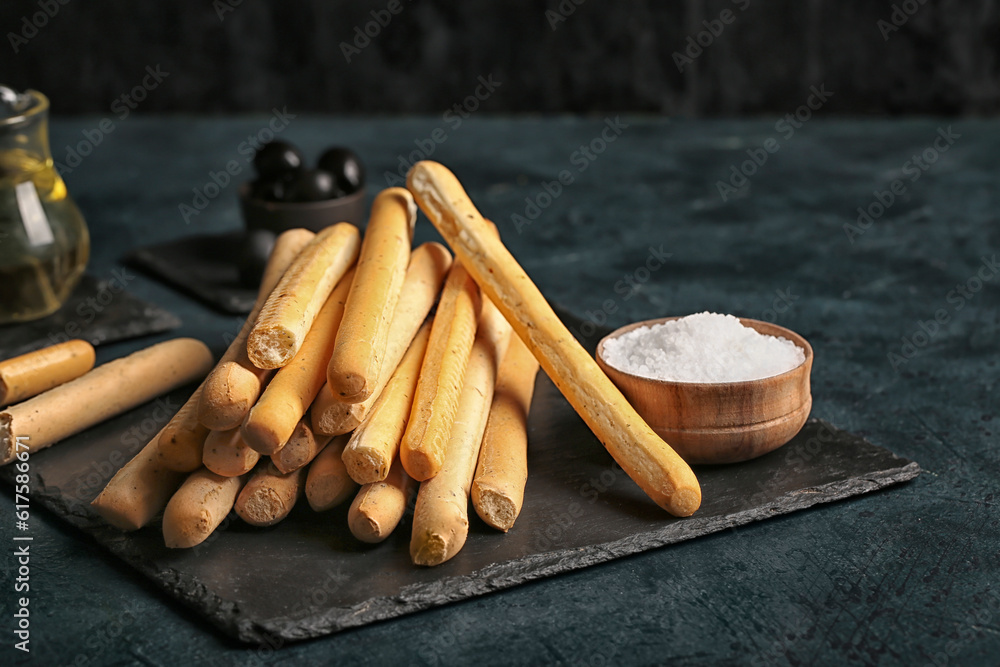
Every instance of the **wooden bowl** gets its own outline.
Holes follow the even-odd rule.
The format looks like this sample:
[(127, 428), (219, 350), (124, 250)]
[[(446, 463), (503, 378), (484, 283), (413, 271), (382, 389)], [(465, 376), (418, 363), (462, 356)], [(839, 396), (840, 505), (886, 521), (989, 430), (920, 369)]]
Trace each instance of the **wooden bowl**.
[(669, 317), (630, 324), (611, 333), (599, 342), (595, 356), (598, 364), (650, 426), (689, 463), (730, 463), (744, 461), (763, 455), (785, 444), (799, 432), (811, 411), (810, 375), (813, 358), (812, 348), (804, 338), (789, 330), (774, 324), (740, 317), (741, 324), (764, 334), (785, 337), (805, 351), (805, 361), (797, 367), (778, 375), (756, 380), (715, 383), (702, 383), (666, 381), (637, 376), (611, 367), (603, 359), (605, 341), (642, 326), (650, 326), (678, 318)]

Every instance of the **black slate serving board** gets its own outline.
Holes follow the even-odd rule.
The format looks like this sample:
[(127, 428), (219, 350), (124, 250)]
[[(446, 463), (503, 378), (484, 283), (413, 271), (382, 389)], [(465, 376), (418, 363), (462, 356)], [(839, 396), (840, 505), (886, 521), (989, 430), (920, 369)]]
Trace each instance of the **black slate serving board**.
[(251, 312), (256, 299), (256, 289), (247, 288), (240, 283), (239, 272), (235, 260), (244, 230), (219, 234), (194, 235), (136, 249), (122, 259), (128, 264), (166, 282), (212, 307), (227, 313), (240, 314)]
[[(353, 539), (346, 528), (346, 505), (319, 516), (300, 503), (285, 522), (269, 529), (252, 529), (231, 515), (214, 535), (193, 550), (173, 551), (164, 547), (158, 521), (135, 533), (124, 534), (103, 524), (87, 505), (104, 484), (187, 397), (181, 390), (31, 457), (31, 497), (83, 531), (225, 633), (245, 641), (279, 646), (287, 641), (314, 637), (460, 600), (763, 519), (868, 492), (916, 477), (918, 465), (822, 421), (810, 420), (799, 435), (785, 447), (746, 464), (696, 467), (703, 490), (704, 504), (692, 518), (676, 519), (661, 511), (625, 476), (544, 374), (539, 376), (530, 421), (530, 472), (522, 515), (508, 535), (492, 531), (473, 515), (468, 543), (454, 559), (436, 568), (413, 567), (408, 557), (409, 517), (384, 544), (364, 546)], [(9, 482), (15, 471), (7, 465), (0, 473)]]
[(127, 272), (108, 281), (100, 280), (89, 274), (84, 275), (64, 305), (52, 315), (30, 322), (0, 326), (0, 360), (76, 338), (87, 340), (95, 346), (170, 330), (180, 326), (181, 322), (175, 315), (158, 306), (142, 300), (125, 291), (124, 286), (130, 279)]

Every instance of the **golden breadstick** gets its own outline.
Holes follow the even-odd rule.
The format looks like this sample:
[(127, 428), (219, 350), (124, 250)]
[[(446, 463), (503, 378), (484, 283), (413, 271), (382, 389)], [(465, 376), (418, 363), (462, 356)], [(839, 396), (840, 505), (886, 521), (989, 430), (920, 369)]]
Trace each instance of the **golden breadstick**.
[(240, 492), (235, 504), (236, 513), (248, 524), (260, 527), (271, 526), (286, 518), (301, 495), (306, 469), (300, 469), (286, 475), (277, 470), (273, 464), (269, 463), (256, 471)]
[(0, 466), (14, 459), (16, 450), (36, 452), (105, 420), (123, 413), (158, 396), (203, 377), (212, 368), (212, 354), (204, 343), (190, 338), (178, 338), (158, 344), (99, 366), (78, 378), (5, 410), (0, 416)]
[(31, 352), (0, 362), (0, 406), (19, 402), (79, 377), (91, 370), (95, 362), (95, 352), (93, 346), (87, 341), (76, 339)]
[(242, 426), (243, 437), (251, 447), (263, 454), (272, 455), (286, 444), (299, 421), (303, 417), (325, 382), (327, 365), (333, 348), (354, 272), (350, 270), (330, 295), (315, 319), (313, 325), (292, 362), (277, 371), (258, 401), (248, 414)]
[(164, 508), (171, 496), (185, 478), (185, 474), (164, 468), (157, 453), (158, 439), (157, 435), (124, 466), (114, 476), (90, 505), (110, 525), (125, 531), (137, 530), (147, 524)]
[(241, 429), (237, 427), (228, 431), (211, 431), (204, 444), (203, 457), (203, 465), (216, 474), (227, 477), (233, 477), (243, 475), (252, 470), (260, 458), (260, 454), (246, 443), (242, 435)]
[(322, 450), (309, 467), (305, 487), (306, 498), (314, 511), (326, 511), (342, 503), (353, 493), (358, 486), (350, 477), (342, 460), (342, 452), (349, 436), (345, 434), (336, 437)]
[(481, 300), (478, 288), (463, 266), (456, 261), (450, 270), (434, 320), (413, 400), (410, 417), (400, 448), (400, 456), (407, 473), (416, 480), (423, 481), (433, 477), (440, 469), (448, 439), (455, 418), (465, 370), (475, 336), (477, 319), (481, 308)]
[(181, 472), (190, 472), (198, 469), (202, 465), (203, 447), (210, 430), (198, 421), (197, 413), (204, 386), (204, 382), (185, 403), (171, 419), (161, 432), (158, 452), (164, 467)]
[(309, 424), (309, 419), (307, 415), (299, 422), (285, 446), (271, 456), (272, 462), (280, 472), (286, 474), (303, 467), (309, 464), (331, 440), (331, 436), (316, 436)]
[(385, 355), (390, 326), (406, 273), (416, 214), (416, 207), (411, 194), (403, 188), (387, 188), (376, 196), (361, 248), (354, 279), (327, 372), (328, 387), (338, 399), (346, 403), (359, 403), (370, 397), (376, 389)]
[(342, 279), (358, 257), (360, 242), (360, 234), (357, 228), (348, 223), (338, 223), (324, 229), (307, 245), (285, 273), (261, 310), (247, 340), (248, 357), (257, 368), (270, 369), (282, 367), (291, 362), (301, 347), (315, 320), (334, 288)]
[(505, 532), (512, 527), (521, 509), (527, 475), (527, 418), (531, 403), (536, 375), (539, 367), (536, 359), (517, 336), (512, 336), (508, 349), (499, 368), (497, 382), (471, 491), (471, 499), (478, 515), (488, 524)]
[(343, 453), (343, 460), (352, 479), (360, 484), (372, 483), (385, 479), (394, 459), (398, 458), (399, 445), (409, 418), (414, 393), (430, 333), (431, 325), (428, 321), (418, 333), (371, 412), (353, 433)]
[(511, 330), (510, 325), (487, 299), (466, 372), (459, 404), (459, 415), (450, 434), (444, 461), (437, 475), (421, 484), (416, 501), (409, 554), (416, 565), (434, 566), (451, 558), (464, 546), (468, 533), (468, 508), (469, 494), (493, 396), (499, 362), (508, 346)]
[(165, 545), (169, 548), (190, 548), (203, 542), (221, 523), (233, 507), (237, 496), (245, 481), (245, 477), (223, 477), (203, 468), (191, 474), (169, 500), (163, 514), (162, 529)]
[(408, 173), (408, 186), (418, 203), (489, 298), (493, 300), (552, 380), (626, 473), (661, 507), (676, 516), (690, 516), (701, 504), (701, 491), (697, 479), (687, 463), (647, 425), (557, 317), (538, 289), (485, 222), (454, 175), (439, 163), (423, 161), (417, 163)]
[(376, 388), (370, 397), (359, 403), (345, 403), (338, 400), (327, 385), (321, 390), (311, 410), (313, 430), (318, 434), (337, 435), (355, 430), (369, 412), (389, 381), (437, 298), (452, 262), (450, 252), (440, 244), (432, 242), (422, 244), (413, 251), (400, 294), (392, 319), (384, 359)]
[(256, 402), (272, 371), (257, 368), (249, 359), (247, 352), (247, 338), (262, 308), (288, 268), (299, 254), (316, 236), (313, 232), (303, 229), (291, 229), (279, 235), (267, 264), (254, 308), (246, 320), (241, 330), (215, 368), (205, 381), (198, 409), (199, 421), (212, 430), (229, 430), (241, 425), (247, 414)]
[(417, 482), (408, 476), (397, 457), (393, 463), (388, 474), (384, 480), (363, 485), (348, 510), (348, 524), (352, 534), (359, 540), (369, 543), (377, 543), (386, 539), (398, 525), (404, 515), (407, 503)]

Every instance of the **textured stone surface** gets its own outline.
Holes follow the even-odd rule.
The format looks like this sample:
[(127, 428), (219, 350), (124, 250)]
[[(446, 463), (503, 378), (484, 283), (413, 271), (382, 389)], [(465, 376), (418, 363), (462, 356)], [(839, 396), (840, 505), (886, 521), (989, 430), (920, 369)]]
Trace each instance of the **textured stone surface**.
[[(32, 457), (32, 499), (54, 510), (226, 633), (253, 643), (310, 638), (430, 608), (651, 549), (874, 490), (915, 477), (919, 466), (818, 420), (809, 422), (788, 446), (744, 465), (701, 467), (697, 470), (705, 502), (693, 518), (674, 519), (655, 506), (613, 461), (547, 378), (541, 377), (529, 424), (529, 477), (522, 514), (507, 535), (491, 529), (472, 515), (469, 538), (459, 555), (435, 569), (415, 567), (409, 559), (409, 515), (389, 540), (373, 547), (359, 543), (347, 530), (346, 505), (319, 516), (302, 502), (287, 520), (269, 530), (254, 530), (233, 515), (203, 545), (185, 551), (165, 548), (158, 520), (137, 533), (125, 534), (104, 524), (88, 505), (115, 471), (144, 444), (145, 438), (128, 438), (130, 430), (167, 413), (154, 404), (104, 424), (79, 437)], [(165, 398), (171, 405), (180, 406), (188, 395), (181, 393)], [(9, 465), (0, 472), (11, 483), (15, 472)]]
[[(995, 497), (1000, 461), (995, 432), (1000, 291), (995, 277), (953, 304), (948, 293), (969, 281), (1000, 244), (995, 184), (1000, 182), (1000, 129), (987, 121), (810, 122), (787, 140), (773, 129), (775, 120), (664, 123), (623, 116), (631, 127), (582, 173), (570, 162), (573, 152), (600, 133), (603, 122), (568, 119), (469, 121), (451, 133), (433, 154), (454, 168), (546, 295), (572, 312), (596, 317), (611, 299), (610, 324), (710, 309), (775, 321), (806, 336), (814, 347), (813, 414), (920, 464), (923, 474), (900, 487), (746, 526), (317, 640), (258, 651), (226, 639), (87, 537), (39, 507), (32, 515), (33, 657), (36, 664), (296, 664), (336, 661), (377, 664), (714, 664), (912, 664), (993, 665), (1000, 650), (1000, 524)], [(230, 159), (241, 159), (236, 147), (268, 120), (262, 116), (233, 120), (128, 118), (66, 180), (95, 234), (92, 273), (105, 276), (128, 249), (193, 233), (215, 233), (240, 227), (235, 188), (230, 187), (187, 226), (177, 208)], [(345, 142), (358, 148), (376, 179), (441, 124), (440, 118), (388, 120), (301, 118), (285, 135), (316, 152), (326, 143)], [(962, 138), (916, 181), (905, 180), (906, 192), (852, 245), (842, 228), (892, 184), (913, 154), (924, 151), (949, 122)], [(140, 275), (129, 290), (182, 316), (184, 327), (169, 335), (193, 335), (222, 351), (223, 334), (241, 324)], [(715, 185), (770, 136), (782, 141), (741, 196), (722, 202)], [(509, 218), (564, 169), (572, 169), (575, 181), (520, 235)], [(942, 307), (951, 319), (896, 372), (887, 360)], [(660, 243), (673, 257), (634, 292), (614, 290)], [(64, 146), (100, 120), (90, 117), (53, 125), (53, 146)], [(117, 357), (152, 340), (99, 347), (99, 358)], [(0, 523), (0, 539), (10, 544), (11, 518)], [(9, 592), (11, 567), (3, 567), (0, 585)], [(435, 236), (421, 220), (419, 240)], [(12, 594), (0, 596), (6, 614)], [(14, 502), (5, 484), (0, 497)]]

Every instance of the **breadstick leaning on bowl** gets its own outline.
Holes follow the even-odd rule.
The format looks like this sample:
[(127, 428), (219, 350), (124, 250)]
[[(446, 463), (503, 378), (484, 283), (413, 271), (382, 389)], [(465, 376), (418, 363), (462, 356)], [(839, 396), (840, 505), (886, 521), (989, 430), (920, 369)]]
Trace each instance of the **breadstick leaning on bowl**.
[(274, 370), (256, 368), (247, 355), (247, 339), (261, 310), (285, 273), (297, 256), (316, 237), (313, 232), (303, 229), (291, 229), (279, 235), (267, 263), (255, 305), (240, 331), (216, 367), (205, 380), (198, 408), (198, 419), (205, 426), (213, 430), (228, 430), (239, 427), (259, 397), (263, 387)]
[(701, 487), (688, 464), (648, 426), (555, 314), (538, 289), (484, 220), (455, 176), (444, 166), (432, 161), (420, 161), (409, 171), (407, 183), (417, 202), (485, 293), (497, 306), (555, 384), (626, 473), (661, 507), (677, 517), (691, 516), (701, 504)]

